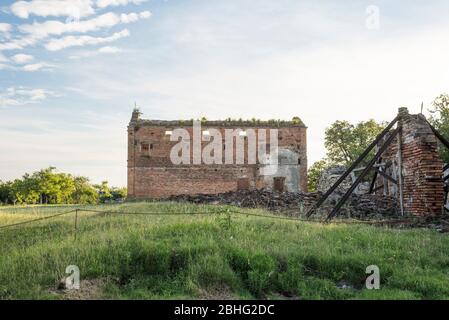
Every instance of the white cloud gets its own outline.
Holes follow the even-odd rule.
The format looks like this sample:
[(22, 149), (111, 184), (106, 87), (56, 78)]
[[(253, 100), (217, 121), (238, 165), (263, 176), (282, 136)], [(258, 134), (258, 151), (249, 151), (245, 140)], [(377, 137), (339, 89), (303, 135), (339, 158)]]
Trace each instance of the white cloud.
[(143, 19), (150, 18), (152, 15), (153, 14), (149, 11), (144, 11), (140, 13), (140, 18)]
[[(65, 33), (75, 32), (80, 33), (85, 33), (103, 28), (109, 28), (122, 23), (125, 24), (135, 22), (141, 19), (147, 19), (151, 17), (151, 12), (147, 11), (143, 11), (139, 13), (132, 13), (119, 15), (111, 12), (104, 14), (92, 19), (77, 22), (65, 23), (54, 20), (48, 21), (41, 23), (35, 22), (32, 24), (26, 24), (19, 26), (19, 30), (23, 33), (28, 33), (28, 35), (21, 38), (16, 38), (6, 42), (0, 42), (0, 51), (15, 50), (21, 50), (29, 46), (35, 46), (51, 35), (61, 35)], [(73, 43), (77, 41), (86, 42), (95, 42), (94, 39), (99, 39), (100, 43), (115, 41), (115, 37), (119, 37), (129, 36), (129, 31), (125, 29), (121, 32), (117, 33), (110, 37), (104, 38), (82, 37), (68, 37), (60, 39), (51, 39), (45, 47), (49, 50), (55, 51), (60, 49), (53, 50), (48, 48), (55, 48), (65, 42)]]
[(137, 13), (123, 14), (120, 15), (120, 19), (122, 23), (130, 23), (138, 21), (140, 19), (147, 19), (151, 17), (151, 12), (149, 11), (144, 11), (138, 14)]
[(97, 0), (97, 7), (102, 8), (104, 8), (110, 6), (124, 6), (130, 4), (134, 4), (138, 5), (147, 1), (148, 0)]
[(128, 29), (125, 29), (121, 31), (116, 33), (115, 32), (112, 36), (106, 37), (78, 36), (68, 36), (58, 39), (53, 39), (48, 42), (45, 46), (46, 49), (50, 51), (58, 51), (70, 47), (76, 46), (95, 45), (105, 43), (113, 42), (125, 37), (129, 37), (130, 33)]
[(6, 23), (0, 23), (0, 33), (7, 34), (12, 30), (12, 26), (10, 24)]
[(95, 31), (101, 28), (109, 28), (121, 23), (125, 24), (135, 22), (141, 19), (148, 19), (152, 14), (148, 11), (144, 11), (140, 13), (132, 13), (119, 15), (112, 12), (106, 13), (92, 19), (78, 22), (65, 23), (58, 21), (48, 21), (41, 23), (34, 22), (33, 24), (27, 24), (19, 26), (20, 32), (28, 33), (40, 38), (44, 38), (53, 35), (61, 35), (65, 33), (72, 33), (76, 32), (81, 33), (86, 33), (91, 31)]
[(49, 97), (55, 97), (60, 96), (52, 91), (44, 89), (32, 89), (25, 87), (19, 87), (10, 87), (2, 92), (0, 90), (0, 107), (11, 106), (16, 106), (34, 103), (47, 99)]
[(103, 54), (113, 54), (117, 53), (122, 52), (122, 49), (117, 47), (111, 46), (104, 46), (106, 47), (102, 47), (95, 51), (88, 51), (77, 53), (79, 54), (69, 56), (69, 59), (75, 60), (83, 58), (94, 57)]
[(44, 67), (49, 71), (53, 65), (43, 62), (35, 63), (29, 63), (35, 59), (32, 55), (21, 54), (17, 54), (8, 58), (4, 56), (0, 53), (0, 70), (24, 71), (29, 72), (34, 72), (43, 69)]
[(37, 44), (42, 38), (34, 35), (30, 36), (29, 36), (12, 40), (8, 42), (6, 42), (0, 43), (0, 51), (5, 50), (3, 51), (12, 50), (19, 50), (23, 49), (28, 46), (32, 46)]
[(121, 52), (121, 49), (117, 47), (110, 46), (107, 46), (99, 48), (98, 52), (101, 53), (116, 53)]
[(34, 60), (34, 58), (32, 55), (22, 54), (17, 54), (11, 57), (11, 59), (17, 64), (24, 64)]
[(35, 64), (28, 64), (24, 66), (23, 65), (23, 70), (29, 72), (34, 72), (39, 70), (43, 68), (46, 65), (43, 63), (37, 63)]
[(62, 16), (80, 18), (91, 15), (95, 13), (92, 0), (34, 0), (30, 1), (18, 1), (11, 5), (10, 9), (13, 14), (21, 18), (26, 19), (31, 15), (42, 16), (40, 17), (55, 16)]

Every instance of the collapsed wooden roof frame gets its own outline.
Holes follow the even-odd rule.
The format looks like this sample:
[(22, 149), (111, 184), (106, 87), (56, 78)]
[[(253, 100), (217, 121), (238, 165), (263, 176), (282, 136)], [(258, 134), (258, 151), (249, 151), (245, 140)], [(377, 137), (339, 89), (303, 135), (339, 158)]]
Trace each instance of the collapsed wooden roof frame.
[[(307, 212), (305, 217), (310, 217), (326, 200), (337, 188), (357, 167), (381, 141), (383, 139), (391, 132), (391, 133), (386, 139), (386, 140), (379, 148), (374, 157), (370, 161), (350, 187), (328, 215), (325, 221), (328, 222), (338, 214), (341, 208), (346, 202), (355, 189), (369, 172), (375, 166), (376, 162), (381, 162), (380, 160), (383, 153), (397, 135), (402, 133), (401, 117), (398, 114), (388, 125), (364, 151), (339, 178)], [(449, 141), (447, 140), (425, 119), (425, 120), (439, 141), (449, 150)], [(398, 180), (394, 182), (399, 185), (399, 191), (401, 210), (401, 214), (403, 215), (402, 182), (402, 175), (400, 172)], [(375, 174), (370, 187), (370, 194), (374, 191), (374, 185), (378, 172), (382, 175), (387, 175), (375, 167)], [(399, 122), (397, 128), (392, 131), (391, 130), (397, 122)], [(444, 182), (449, 179), (449, 175), (443, 178)], [(448, 165), (443, 169), (449, 169), (449, 165)], [(394, 178), (387, 176), (392, 179)]]

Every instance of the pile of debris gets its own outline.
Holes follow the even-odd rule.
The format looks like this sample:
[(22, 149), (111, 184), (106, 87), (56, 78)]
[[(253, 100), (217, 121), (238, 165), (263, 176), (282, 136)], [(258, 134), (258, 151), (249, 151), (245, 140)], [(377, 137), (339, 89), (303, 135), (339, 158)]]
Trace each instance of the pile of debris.
[[(399, 216), (400, 212), (398, 200), (394, 197), (371, 194), (366, 194), (358, 195), (352, 194), (340, 211), (340, 217), (344, 216), (352, 218), (358, 218), (383, 219), (389, 217), (395, 217)], [(327, 213), (330, 211), (329, 205), (323, 207)]]
[(267, 190), (243, 190), (241, 191), (209, 195), (204, 194), (194, 195), (186, 195), (172, 196), (167, 200), (176, 201), (182, 201), (200, 204), (215, 204), (232, 205), (247, 208), (265, 208), (274, 211), (279, 211), (283, 209), (290, 209), (307, 208), (317, 201), (318, 197), (322, 194), (318, 193), (300, 193), (286, 192), (280, 193)]
[[(232, 192), (210, 195), (184, 195), (172, 196), (167, 200), (174, 201), (181, 201), (199, 204), (212, 204), (233, 205), (238, 207), (251, 208), (262, 208), (281, 213), (286, 213), (290, 215), (299, 215), (306, 212), (321, 196), (322, 192), (308, 193), (300, 193), (286, 192), (280, 193), (269, 190), (246, 190), (244, 191)], [(369, 194), (365, 195), (352, 195), (342, 209), (340, 215), (345, 217), (358, 218), (370, 217), (371, 218), (379, 218), (391, 215), (397, 215), (398, 211), (398, 204), (395, 198)], [(331, 200), (326, 203), (318, 210), (317, 214), (327, 214), (336, 203)]]
[[(167, 200), (176, 201), (189, 202), (199, 204), (213, 204), (232, 205), (245, 208), (264, 208), (272, 211), (278, 214), (295, 217), (302, 216), (321, 196), (322, 192), (310, 193), (296, 193), (288, 192), (280, 193), (268, 190), (253, 190), (247, 191), (230, 192), (212, 195), (185, 195), (173, 196)], [(380, 225), (384, 224), (397, 228), (428, 228), (436, 230), (440, 232), (449, 232), (449, 215), (443, 215), (436, 217), (401, 217), (399, 207), (398, 200), (394, 197), (371, 194), (357, 195), (353, 194), (341, 209), (338, 218), (347, 218), (363, 220), (370, 220)], [(326, 217), (335, 205), (338, 199), (333, 199), (325, 202), (316, 212), (313, 218), (319, 218)]]
[[(345, 172), (347, 168), (344, 166), (335, 165), (327, 168), (322, 171), (317, 183), (317, 190), (323, 193), (330, 189)], [(356, 179), (356, 176), (353, 170), (350, 176), (348, 176), (343, 180), (329, 197), (328, 199), (335, 200), (341, 198), (351, 186)], [(370, 186), (370, 182), (361, 182), (356, 188), (352, 193), (358, 195), (363, 195), (368, 193)]]

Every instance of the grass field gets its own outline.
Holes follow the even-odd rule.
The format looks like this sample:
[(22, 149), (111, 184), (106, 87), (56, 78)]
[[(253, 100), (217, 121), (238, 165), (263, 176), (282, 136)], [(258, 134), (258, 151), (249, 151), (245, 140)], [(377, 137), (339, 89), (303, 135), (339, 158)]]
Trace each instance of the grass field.
[[(118, 210), (124, 212), (165, 212), (164, 216), (136, 214), (108, 214), (80, 212), (76, 241), (74, 235), (74, 213), (17, 227), (0, 229), (0, 299), (59, 299), (76, 298), (119, 299), (156, 299), (197, 298), (206, 299), (225, 298), (248, 299), (256, 298), (271, 299), (449, 299), (449, 235), (423, 229), (401, 230), (355, 224), (322, 224), (291, 221), (232, 214), (230, 220), (227, 214), (197, 215), (188, 214), (194, 212), (219, 212), (237, 208), (174, 203), (149, 203), (141, 202), (89, 207), (98, 210)], [(51, 207), (37, 207), (0, 209), (0, 226), (65, 212), (76, 208), (71, 206)], [(69, 264), (79, 266), (82, 282), (80, 291), (66, 293), (55, 289)], [(367, 265), (376, 265), (380, 268), (381, 286), (379, 291), (365, 289), (366, 269)], [(262, 210), (238, 210), (250, 213), (269, 214)]]

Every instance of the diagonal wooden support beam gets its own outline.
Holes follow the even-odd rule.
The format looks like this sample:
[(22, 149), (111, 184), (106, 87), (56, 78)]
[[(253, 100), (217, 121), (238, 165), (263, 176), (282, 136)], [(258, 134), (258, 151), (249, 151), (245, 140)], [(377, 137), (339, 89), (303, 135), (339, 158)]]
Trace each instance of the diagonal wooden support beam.
[[(375, 170), (373, 177), (373, 178), (370, 185), (369, 194), (372, 194), (374, 191), (375, 187), (375, 183), (377, 179), (378, 172), (376, 171)], [(382, 158), (379, 158), (378, 163), (381, 163), (382, 162)]]
[[(377, 179), (378, 174), (378, 170), (377, 169), (374, 173), (373, 178), (371, 182), (370, 187), (368, 194), (371, 194), (376, 191), (380, 189), (379, 187), (375, 188), (375, 183)], [(379, 168), (379, 166), (382, 166), (382, 158), (379, 158), (378, 163), (373, 166), (373, 168)], [(389, 162), (384, 165), (384, 169), (385, 169), (391, 166), (391, 162)]]
[(368, 173), (375, 163), (397, 135), (401, 128), (402, 127), (397, 127), (392, 133), (378, 151), (368, 164), (364, 170), (357, 179), (351, 186), (337, 204), (334, 208), (328, 215), (326, 219), (326, 222), (330, 221), (339, 211), (344, 204), (355, 189), (365, 176)]
[(380, 170), (380, 169), (373, 166), (373, 170), (375, 170), (377, 174), (378, 173), (384, 177), (388, 180), (394, 183), (394, 184), (398, 184), (398, 181), (384, 172)]
[(447, 170), (448, 168), (449, 170), (449, 164), (446, 164), (443, 168), (443, 172)]
[(369, 153), (379, 142), (393, 127), (399, 119), (399, 116), (396, 116), (393, 120), (376, 138), (365, 150), (357, 159), (333, 185), (308, 211), (306, 214), (306, 217), (310, 217), (324, 202), (347, 177), (363, 160)]
[(435, 135), (444, 146), (448, 149), (449, 149), (449, 141), (440, 134), (437, 129), (433, 127), (427, 119), (425, 119), (427, 123), (428, 124)]

